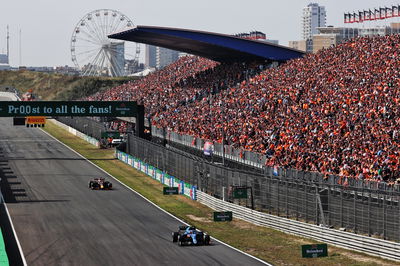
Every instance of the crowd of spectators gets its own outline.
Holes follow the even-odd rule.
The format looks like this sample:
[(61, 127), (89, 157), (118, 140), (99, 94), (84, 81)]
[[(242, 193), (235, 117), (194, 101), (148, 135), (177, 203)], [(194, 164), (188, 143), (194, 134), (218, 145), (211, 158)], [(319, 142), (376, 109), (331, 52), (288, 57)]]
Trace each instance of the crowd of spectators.
[(174, 63), (145, 77), (93, 95), (86, 98), (87, 100), (108, 101), (120, 100), (135, 101), (145, 106), (146, 115), (149, 117), (157, 116), (160, 112), (186, 104), (197, 100), (211, 93), (215, 93), (224, 88), (231, 86), (244, 79), (248, 69), (248, 65), (236, 63), (228, 64), (221, 64), (211, 60), (194, 56), (186, 56), (179, 59)]
[[(400, 127), (400, 35), (391, 35), (378, 37), (362, 37), (319, 52), (315, 54), (308, 54), (304, 58), (292, 60), (277, 68), (267, 69), (247, 80), (243, 79), (241, 83), (217, 94), (211, 94), (192, 103), (183, 105), (171, 104), (171, 98), (166, 103), (162, 93), (150, 100), (161, 106), (169, 103), (169, 108), (157, 112), (153, 122), (155, 126), (204, 139), (221, 142), (223, 135), (225, 143), (246, 150), (257, 152), (267, 156), (266, 165), (292, 168), (363, 179), (393, 181), (400, 177)], [(196, 83), (187, 76), (176, 81), (183, 90), (174, 91), (174, 87), (167, 87), (172, 91), (179, 94)], [(209, 68), (216, 66), (210, 62)], [(214, 84), (207, 83), (210, 88)]]

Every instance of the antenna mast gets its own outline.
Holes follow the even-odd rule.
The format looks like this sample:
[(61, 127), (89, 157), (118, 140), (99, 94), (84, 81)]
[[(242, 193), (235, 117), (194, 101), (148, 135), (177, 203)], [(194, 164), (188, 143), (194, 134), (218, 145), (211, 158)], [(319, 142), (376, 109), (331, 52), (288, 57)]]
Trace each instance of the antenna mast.
[(7, 63), (8, 65), (10, 60), (8, 59), (10, 58), (9, 55), (9, 25), (7, 25)]
[(19, 35), (19, 66), (23, 65), (22, 64), (22, 35), (21, 30), (20, 28)]

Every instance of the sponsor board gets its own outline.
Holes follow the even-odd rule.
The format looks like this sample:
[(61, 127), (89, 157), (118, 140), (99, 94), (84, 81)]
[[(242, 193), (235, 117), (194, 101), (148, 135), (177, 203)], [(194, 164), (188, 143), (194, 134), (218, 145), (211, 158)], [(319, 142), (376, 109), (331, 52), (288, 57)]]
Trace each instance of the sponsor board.
[(328, 256), (328, 249), (327, 244), (315, 244), (313, 245), (302, 245), (302, 257), (305, 258), (309, 258), (324, 257)]
[(232, 218), (233, 216), (231, 211), (226, 211), (224, 212), (214, 212), (214, 221), (232, 221)]
[(179, 188), (177, 187), (164, 187), (163, 190), (163, 195), (178, 195), (179, 193)]

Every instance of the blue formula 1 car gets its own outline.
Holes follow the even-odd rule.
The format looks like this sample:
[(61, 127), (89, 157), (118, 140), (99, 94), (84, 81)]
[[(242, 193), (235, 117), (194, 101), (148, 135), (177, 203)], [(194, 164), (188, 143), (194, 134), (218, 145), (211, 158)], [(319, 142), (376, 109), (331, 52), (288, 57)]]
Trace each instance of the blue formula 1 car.
[(207, 234), (197, 229), (193, 226), (189, 226), (183, 225), (184, 226), (179, 226), (179, 228), (178, 232), (173, 232), (172, 235), (172, 239), (174, 243), (178, 242), (178, 245), (182, 246), (187, 245), (209, 245), (210, 243), (210, 236)]

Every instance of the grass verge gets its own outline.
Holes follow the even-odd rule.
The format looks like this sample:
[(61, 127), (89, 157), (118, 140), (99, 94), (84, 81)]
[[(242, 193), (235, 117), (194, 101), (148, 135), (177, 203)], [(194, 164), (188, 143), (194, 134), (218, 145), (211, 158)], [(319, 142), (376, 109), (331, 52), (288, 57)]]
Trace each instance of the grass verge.
[(116, 159), (112, 160), (103, 160), (114, 158), (114, 151), (109, 149), (99, 149), (50, 122), (46, 126), (44, 130), (94, 163), (111, 174), (116, 178), (141, 194), (165, 210), (207, 232), (212, 236), (239, 249), (275, 265), (399, 265), (394, 262), (331, 246), (328, 249), (329, 257), (308, 259), (301, 258), (301, 245), (319, 243), (315, 241), (283, 233), (276, 230), (258, 226), (235, 218), (232, 222), (213, 222), (212, 216), (213, 210), (182, 195), (170, 196), (162, 195), (162, 185), (158, 182)]

